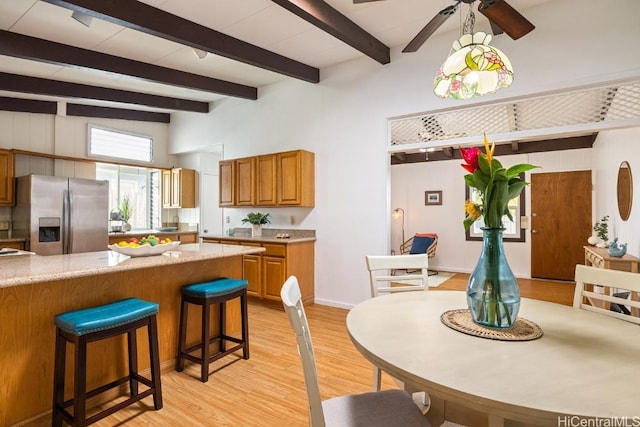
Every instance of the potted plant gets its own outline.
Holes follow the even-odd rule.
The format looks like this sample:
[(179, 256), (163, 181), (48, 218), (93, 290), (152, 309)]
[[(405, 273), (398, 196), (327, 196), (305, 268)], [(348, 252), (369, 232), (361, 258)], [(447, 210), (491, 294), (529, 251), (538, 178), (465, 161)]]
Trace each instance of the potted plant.
[(243, 220), (242, 218), (242, 223), (248, 223), (252, 224), (252, 237), (262, 237), (262, 225), (270, 223), (270, 213), (264, 214), (257, 212), (250, 212)]
[(598, 237), (602, 241), (595, 246), (602, 247), (608, 247), (608, 224), (609, 216), (605, 215), (594, 225), (593, 229)]
[(120, 211), (121, 218), (124, 222), (123, 229), (125, 231), (131, 231), (131, 226), (128, 221), (131, 217), (133, 213), (133, 208), (130, 202), (129, 196), (125, 195), (122, 200)]

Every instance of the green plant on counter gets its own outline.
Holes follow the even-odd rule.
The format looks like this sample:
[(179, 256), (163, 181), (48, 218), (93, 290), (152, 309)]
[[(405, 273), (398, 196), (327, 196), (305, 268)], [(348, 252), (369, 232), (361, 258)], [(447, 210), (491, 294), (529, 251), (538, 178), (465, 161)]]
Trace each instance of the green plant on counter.
[(256, 213), (253, 212), (248, 214), (247, 215), (243, 220), (242, 218), (242, 223), (247, 223), (247, 222), (253, 225), (263, 225), (271, 222), (269, 217), (270, 215), (269, 213), (265, 214), (260, 213), (256, 212)]
[(120, 209), (121, 217), (123, 221), (128, 222), (131, 217), (133, 214), (133, 208), (130, 202), (130, 200), (128, 195), (127, 195), (123, 197)]

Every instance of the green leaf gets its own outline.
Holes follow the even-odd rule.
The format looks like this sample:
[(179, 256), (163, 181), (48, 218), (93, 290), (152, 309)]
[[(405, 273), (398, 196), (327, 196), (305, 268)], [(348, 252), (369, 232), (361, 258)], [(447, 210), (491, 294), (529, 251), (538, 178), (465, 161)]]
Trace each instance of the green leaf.
[(488, 160), (486, 154), (481, 153), (478, 157), (478, 162), (479, 170), (481, 170), (485, 175), (490, 176), (491, 174), (491, 169), (489, 166)]
[(539, 166), (536, 166), (528, 164), (517, 164), (507, 169), (507, 175), (510, 178), (517, 176), (521, 173), (534, 169), (539, 168)]
[(509, 200), (510, 200), (520, 195), (521, 191), (529, 184), (519, 179), (516, 181), (510, 181), (509, 188)]

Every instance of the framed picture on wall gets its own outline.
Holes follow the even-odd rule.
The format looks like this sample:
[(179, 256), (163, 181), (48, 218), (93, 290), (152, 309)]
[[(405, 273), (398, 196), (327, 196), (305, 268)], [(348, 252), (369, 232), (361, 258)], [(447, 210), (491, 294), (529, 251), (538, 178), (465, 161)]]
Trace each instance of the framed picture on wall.
[(440, 190), (438, 191), (425, 191), (425, 205), (442, 205), (442, 191)]

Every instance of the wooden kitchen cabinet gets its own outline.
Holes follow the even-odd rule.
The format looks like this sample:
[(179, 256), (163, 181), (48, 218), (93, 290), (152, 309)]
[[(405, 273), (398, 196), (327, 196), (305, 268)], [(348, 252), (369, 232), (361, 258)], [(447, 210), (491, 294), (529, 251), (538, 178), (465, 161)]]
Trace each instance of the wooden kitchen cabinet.
[(219, 165), (220, 185), (220, 206), (288, 206), (313, 207), (315, 202), (315, 157), (314, 153), (303, 150), (270, 154), (240, 159), (221, 161)]
[(256, 162), (257, 176), (256, 205), (261, 206), (275, 206), (277, 203), (276, 191), (277, 192), (277, 154), (271, 154), (267, 155), (258, 156)]
[(314, 257), (315, 245), (313, 241), (277, 243), (233, 239), (215, 238), (203, 238), (203, 243), (238, 244), (245, 246), (263, 246), (266, 250), (259, 254), (243, 255), (243, 278), (248, 281), (247, 293), (252, 296), (271, 301), (281, 302), (280, 291), (284, 282), (289, 276), (294, 275), (298, 278), (301, 290), (303, 302), (310, 304), (314, 302)]
[(0, 149), (0, 205), (15, 205), (14, 190), (14, 156), (11, 151)]
[(278, 153), (277, 158), (277, 204), (281, 206), (296, 206), (313, 207), (315, 198), (314, 171), (314, 154), (310, 152), (301, 150), (282, 153)]
[(179, 168), (175, 168), (162, 171), (162, 204), (163, 208), (196, 208), (195, 170)]
[(219, 161), (219, 206), (223, 207), (228, 206), (235, 206), (235, 161), (232, 160)]
[(255, 205), (256, 185), (256, 178), (255, 169), (256, 159), (252, 157), (235, 160), (236, 186), (236, 206), (251, 206)]

